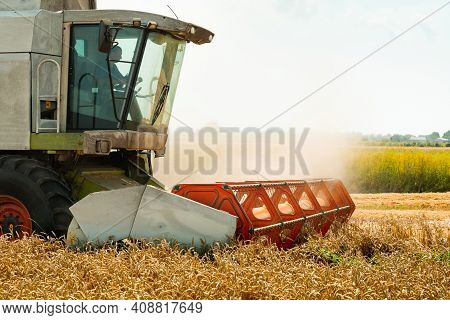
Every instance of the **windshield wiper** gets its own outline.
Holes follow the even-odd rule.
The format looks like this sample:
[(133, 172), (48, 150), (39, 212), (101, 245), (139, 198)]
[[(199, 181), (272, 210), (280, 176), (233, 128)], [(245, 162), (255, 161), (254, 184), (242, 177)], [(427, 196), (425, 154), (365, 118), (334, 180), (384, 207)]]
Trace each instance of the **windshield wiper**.
[(120, 121), (121, 121), (117, 113), (116, 103), (115, 98), (114, 90), (114, 86), (112, 77), (112, 73), (110, 63), (109, 54), (108, 52), (107, 59), (108, 73), (109, 79), (110, 89), (112, 101), (112, 105), (114, 113), (114, 115), (119, 124), (117, 125), (120, 125)]
[[(114, 115), (118, 123), (118, 127), (120, 127), (120, 122), (121, 120), (117, 113), (116, 102), (114, 91), (114, 86), (112, 73), (111, 66), (110, 54), (112, 50), (108, 51), (106, 59), (107, 65), (110, 88), (112, 100), (112, 104)], [(112, 27), (111, 29), (116, 31), (114, 35), (112, 40), (113, 42), (113, 48), (119, 44), (116, 41), (116, 40), (118, 33), (123, 29), (120, 27)]]
[(153, 126), (161, 113), (165, 105), (170, 89), (170, 85), (169, 84), (165, 84), (167, 85), (164, 85), (161, 91), (160, 96), (157, 103), (154, 114), (152, 119), (151, 123)]

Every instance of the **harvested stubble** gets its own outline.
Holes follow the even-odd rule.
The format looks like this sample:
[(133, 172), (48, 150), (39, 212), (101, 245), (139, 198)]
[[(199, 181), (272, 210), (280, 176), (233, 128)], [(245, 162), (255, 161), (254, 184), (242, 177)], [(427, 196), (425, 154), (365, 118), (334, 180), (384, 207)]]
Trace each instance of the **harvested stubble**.
[(259, 243), (216, 249), (202, 257), (163, 243), (158, 245), (140, 244), (129, 244), (119, 249), (111, 248), (81, 252), (68, 251), (60, 242), (43, 241), (35, 237), (12, 243), (4, 239), (0, 240), (0, 299), (450, 299), (450, 269), (449, 232), (448, 228), (437, 227), (424, 221), (409, 224), (386, 220), (381, 224), (354, 219), (351, 224), (325, 238), (315, 238), (289, 251), (284, 251)]
[(415, 210), (439, 211), (450, 214), (450, 192), (445, 193), (399, 193), (377, 194), (352, 194), (352, 198), (357, 206), (358, 210), (363, 209), (396, 210)]

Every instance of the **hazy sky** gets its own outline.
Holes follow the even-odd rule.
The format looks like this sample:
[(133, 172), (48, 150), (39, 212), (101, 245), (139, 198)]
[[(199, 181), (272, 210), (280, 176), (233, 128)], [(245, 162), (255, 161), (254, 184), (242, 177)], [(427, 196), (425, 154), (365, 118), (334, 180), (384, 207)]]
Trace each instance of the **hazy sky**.
[[(200, 46), (189, 44), (174, 109), (175, 117), (195, 128), (213, 124), (222, 126), (255, 127), (261, 126), (292, 105), (445, 3), (447, 0), (340, 0), (238, 0), (164, 0), (98, 0), (99, 9), (111, 8), (144, 11), (173, 16), (166, 4), (170, 5), (181, 19), (198, 24), (215, 32), (216, 36), (212, 44)], [(401, 133), (424, 134), (434, 131), (443, 132), (450, 129), (450, 5), (448, 6), (301, 104), (269, 125), (280, 127), (310, 127), (329, 130), (356, 131), (367, 133)], [(173, 119), (170, 126), (181, 126), (179, 122)]]

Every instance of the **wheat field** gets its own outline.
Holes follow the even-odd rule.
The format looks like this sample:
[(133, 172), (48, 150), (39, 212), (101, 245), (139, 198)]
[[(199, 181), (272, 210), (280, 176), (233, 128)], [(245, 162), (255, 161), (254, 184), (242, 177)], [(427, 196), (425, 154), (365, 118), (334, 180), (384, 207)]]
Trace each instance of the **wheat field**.
[(386, 148), (373, 148), (357, 148), (352, 151), (346, 170), (346, 185), (351, 192), (375, 193), (390, 192), (420, 193), (429, 192), (450, 192), (450, 148), (414, 148), (408, 147)]
[(314, 237), (304, 244), (287, 251), (282, 251), (260, 242), (217, 248), (202, 256), (163, 243), (155, 245), (129, 243), (121, 246), (77, 252), (66, 249), (60, 241), (46, 241), (34, 237), (14, 242), (0, 239), (0, 299), (450, 299), (450, 193), (421, 195), (353, 195), (358, 208), (348, 225), (324, 237)]

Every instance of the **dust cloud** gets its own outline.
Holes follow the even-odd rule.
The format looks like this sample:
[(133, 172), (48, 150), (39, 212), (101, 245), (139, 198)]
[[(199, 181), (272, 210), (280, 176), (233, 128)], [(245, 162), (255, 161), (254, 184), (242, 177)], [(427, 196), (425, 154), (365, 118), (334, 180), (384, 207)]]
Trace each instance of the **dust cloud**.
[(232, 130), (215, 127), (195, 131), (185, 130), (181, 132), (177, 131), (170, 134), (165, 157), (153, 160), (154, 176), (169, 188), (180, 183), (202, 183), (252, 181), (285, 180), (327, 178), (344, 178), (346, 166), (354, 142), (348, 134), (327, 132), (316, 130), (291, 129), (287, 130), (277, 128), (260, 131), (256, 129)]

